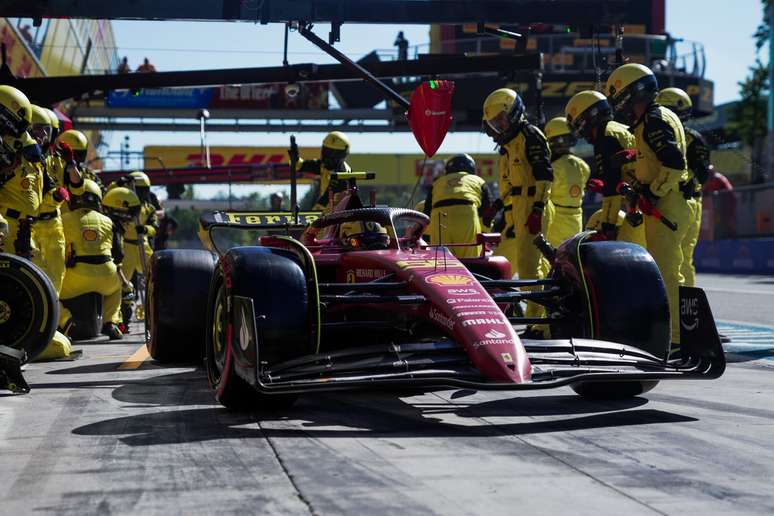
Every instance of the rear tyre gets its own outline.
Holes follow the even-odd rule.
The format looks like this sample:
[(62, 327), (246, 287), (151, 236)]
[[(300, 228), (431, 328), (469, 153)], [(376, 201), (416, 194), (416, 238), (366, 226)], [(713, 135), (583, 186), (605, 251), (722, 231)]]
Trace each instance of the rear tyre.
[(203, 354), (205, 336), (206, 332), (207, 306), (210, 284), (217, 257), (211, 252), (202, 250), (175, 250), (158, 250), (152, 257), (146, 296), (149, 338), (147, 344), (150, 356), (161, 363), (178, 362), (192, 362), (200, 360)]
[(59, 318), (59, 307), (55, 290), (49, 279), (39, 268), (29, 261), (3, 252), (0, 256), (0, 345), (26, 350), (28, 361), (33, 359), (44, 350), (53, 337)]
[(571, 385), (572, 390), (584, 398), (594, 400), (618, 400), (631, 398), (645, 393), (653, 389), (659, 382), (655, 380), (651, 381), (589, 382), (579, 382)]
[(100, 335), (103, 323), (102, 312), (102, 295), (98, 293), (89, 293), (66, 300), (62, 300), (62, 304), (72, 313), (72, 326), (69, 332), (69, 337), (73, 340), (86, 340), (94, 338)]

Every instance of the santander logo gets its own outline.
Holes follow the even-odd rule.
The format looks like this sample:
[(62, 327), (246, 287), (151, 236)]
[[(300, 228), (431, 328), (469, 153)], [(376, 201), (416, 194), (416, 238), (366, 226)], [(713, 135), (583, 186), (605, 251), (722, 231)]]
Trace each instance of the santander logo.
[(492, 329), (483, 335), (487, 338), (490, 339), (500, 339), (506, 337), (506, 334), (500, 332), (494, 329)]

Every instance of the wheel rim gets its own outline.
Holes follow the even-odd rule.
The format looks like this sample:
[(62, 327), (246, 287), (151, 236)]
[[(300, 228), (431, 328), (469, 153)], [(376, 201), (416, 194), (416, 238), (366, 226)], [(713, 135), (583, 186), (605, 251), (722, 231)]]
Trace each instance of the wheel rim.
[(33, 324), (36, 313), (34, 297), (27, 287), (21, 282), (10, 276), (0, 276), (0, 345), (5, 345), (13, 347), (33, 331)]
[(213, 313), (213, 319), (211, 340), (212, 344), (212, 361), (215, 367), (216, 378), (213, 379), (218, 382), (225, 368), (226, 354), (227, 347), (226, 342), (226, 333), (224, 288), (222, 284), (218, 290), (216, 297), (216, 301)]

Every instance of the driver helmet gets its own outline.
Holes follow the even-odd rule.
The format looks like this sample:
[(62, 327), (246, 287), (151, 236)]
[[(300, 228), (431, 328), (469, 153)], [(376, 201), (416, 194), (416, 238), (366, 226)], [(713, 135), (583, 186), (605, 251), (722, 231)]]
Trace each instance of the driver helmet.
[(387, 249), (391, 241), (386, 229), (381, 224), (371, 221), (358, 221), (354, 222), (348, 222), (340, 224), (339, 234), (341, 242), (345, 248), (353, 250), (380, 250)]

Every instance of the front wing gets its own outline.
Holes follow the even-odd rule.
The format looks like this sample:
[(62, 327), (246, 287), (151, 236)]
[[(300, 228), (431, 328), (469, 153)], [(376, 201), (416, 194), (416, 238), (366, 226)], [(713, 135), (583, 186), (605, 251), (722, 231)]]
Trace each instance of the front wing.
[(294, 393), (323, 390), (412, 387), (429, 389), (464, 388), (483, 390), (527, 390), (553, 388), (580, 382), (627, 381), (647, 381), (681, 379), (716, 379), (725, 371), (725, 358), (708, 303), (702, 290), (692, 288), (681, 291), (683, 302), (692, 307), (692, 320), (682, 322), (683, 358), (671, 360), (660, 358), (637, 348), (616, 343), (590, 339), (522, 340), (533, 367), (531, 380), (521, 383), (494, 382), (484, 377), (473, 366), (461, 346), (450, 340), (425, 341), (385, 345), (364, 345), (326, 353), (311, 354), (271, 366), (261, 365), (259, 341), (251, 299), (235, 298), (236, 312), (253, 315), (236, 318), (234, 325), (239, 344), (231, 343), (238, 362), (245, 360), (255, 365), (246, 380), (262, 393)]

